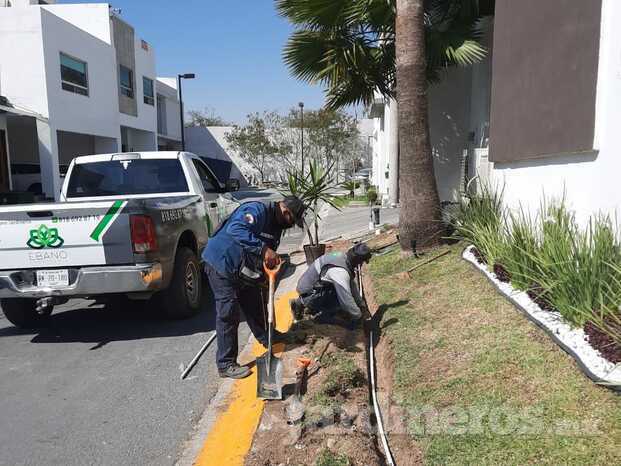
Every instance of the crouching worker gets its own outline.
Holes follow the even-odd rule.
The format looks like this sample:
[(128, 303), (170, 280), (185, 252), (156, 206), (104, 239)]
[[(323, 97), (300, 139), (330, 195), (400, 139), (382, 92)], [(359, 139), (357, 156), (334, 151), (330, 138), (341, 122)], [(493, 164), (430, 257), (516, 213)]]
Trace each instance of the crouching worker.
[(297, 288), (300, 297), (290, 302), (292, 312), (295, 320), (300, 320), (304, 318), (305, 310), (319, 322), (329, 323), (336, 322), (336, 317), (342, 317), (352, 324), (357, 323), (368, 311), (358, 289), (355, 278), (355, 271), (358, 266), (369, 261), (371, 257), (371, 251), (366, 244), (359, 244), (345, 252), (332, 252), (317, 259), (308, 269), (299, 280)]
[[(265, 313), (265, 301), (267, 297), (263, 267), (264, 262), (270, 268), (276, 267), (280, 259), (276, 252), (283, 230), (303, 224), (304, 205), (300, 199), (290, 196), (281, 201), (266, 205), (261, 202), (247, 202), (238, 207), (218, 229), (209, 240), (202, 256), (205, 263), (205, 270), (214, 296), (216, 309), (217, 365), (220, 377), (243, 378), (250, 374), (250, 368), (238, 365), (238, 329), (240, 321), (240, 311), (244, 313), (248, 326), (255, 337), (262, 345), (267, 346), (267, 335)], [(275, 332), (274, 343), (282, 339), (282, 334)]]

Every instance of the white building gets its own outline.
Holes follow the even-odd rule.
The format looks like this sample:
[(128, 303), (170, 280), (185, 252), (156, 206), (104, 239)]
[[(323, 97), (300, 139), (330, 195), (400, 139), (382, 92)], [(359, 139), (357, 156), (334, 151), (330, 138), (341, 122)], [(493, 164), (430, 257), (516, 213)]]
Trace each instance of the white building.
[[(58, 4), (54, 1), (16, 0), (0, 0), (0, 95), (5, 96), (0, 128), (6, 142), (4, 150), (0, 148), (0, 166), (9, 166), (8, 188), (16, 191), (37, 190), (37, 182), (48, 197), (59, 197), (62, 169), (77, 155), (122, 151), (155, 150), (158, 146), (157, 93), (175, 101), (170, 95), (168, 82), (159, 83), (156, 79), (154, 51), (150, 45), (136, 35), (134, 29), (117, 15), (108, 4)], [(180, 128), (171, 123), (171, 134), (161, 134), (174, 142), (180, 139)], [(173, 110), (179, 108), (173, 104), (164, 106)]]
[[(539, 209), (542, 199), (564, 199), (583, 223), (590, 215), (600, 212), (618, 215), (621, 202), (621, 192), (613, 181), (621, 170), (617, 124), (621, 121), (621, 80), (621, 40), (615, 26), (621, 18), (621, 4), (615, 0), (547, 0), (543, 2), (535, 0), (495, 0), (484, 23), (486, 45), (491, 53), (485, 61), (472, 67), (450, 69), (440, 84), (431, 86), (428, 93), (430, 130), (438, 189), (442, 201), (457, 201), (463, 193), (466, 182), (474, 178), (474, 186), (484, 180), (504, 190), (505, 201), (512, 209), (521, 206), (534, 213)], [(379, 101), (375, 109), (376, 129), (374, 144), (375, 163), (389, 171), (387, 140), (392, 113)], [(376, 183), (386, 195), (388, 187), (377, 173)]]
[(226, 140), (226, 135), (235, 128), (230, 126), (197, 127), (185, 127), (186, 148), (187, 150), (200, 156), (206, 162), (216, 175), (221, 182), (225, 183), (227, 179), (232, 178), (239, 179), (242, 187), (248, 186), (250, 181), (254, 181), (258, 180), (258, 172), (237, 153), (232, 149)]
[(180, 106), (178, 97), (177, 78), (168, 78), (158, 77), (156, 83), (157, 128), (158, 138), (158, 150), (181, 150), (181, 135)]

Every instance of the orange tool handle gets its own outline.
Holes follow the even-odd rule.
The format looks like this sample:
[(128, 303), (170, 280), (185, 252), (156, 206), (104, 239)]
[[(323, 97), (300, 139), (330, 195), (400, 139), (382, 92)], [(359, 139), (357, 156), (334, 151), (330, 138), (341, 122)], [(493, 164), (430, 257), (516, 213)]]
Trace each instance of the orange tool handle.
[(307, 367), (311, 364), (312, 360), (308, 358), (302, 357), (298, 357), (296, 363), (297, 361), (297, 365), (302, 368)]
[(274, 268), (270, 269), (264, 261), (264, 265), (263, 263), (264, 270), (270, 280), (274, 280), (275, 281), (278, 274), (281, 268), (282, 264), (282, 260), (279, 260), (278, 264)]

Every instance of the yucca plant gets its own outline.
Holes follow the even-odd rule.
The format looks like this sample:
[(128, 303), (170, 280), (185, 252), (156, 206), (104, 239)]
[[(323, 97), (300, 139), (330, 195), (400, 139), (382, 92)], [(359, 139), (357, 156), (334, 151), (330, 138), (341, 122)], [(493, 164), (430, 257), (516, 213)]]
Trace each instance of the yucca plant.
[(307, 210), (311, 212), (313, 216), (314, 236), (306, 224), (306, 229), (310, 243), (313, 247), (319, 245), (319, 222), (320, 218), (319, 213), (320, 204), (326, 203), (339, 210), (341, 209), (336, 202), (334, 196), (329, 192), (336, 186), (333, 181), (331, 175), (333, 164), (326, 168), (322, 167), (318, 162), (310, 160), (307, 171), (297, 170), (287, 172), (288, 192), (283, 193), (297, 196), (302, 200)]
[(359, 185), (356, 181), (352, 180), (347, 180), (340, 185), (345, 189), (349, 191), (349, 195), (352, 200), (355, 196), (355, 191), (358, 187)]

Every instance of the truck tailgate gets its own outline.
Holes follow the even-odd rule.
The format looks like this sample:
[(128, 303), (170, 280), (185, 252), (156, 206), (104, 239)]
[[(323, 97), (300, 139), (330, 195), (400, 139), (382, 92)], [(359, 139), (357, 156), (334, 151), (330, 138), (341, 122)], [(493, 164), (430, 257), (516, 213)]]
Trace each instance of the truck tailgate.
[(128, 201), (119, 200), (82, 203), (70, 203), (23, 205), (0, 210), (0, 269), (5, 270), (98, 265), (129, 264), (133, 262), (133, 254), (130, 235), (129, 217), (124, 211)]

